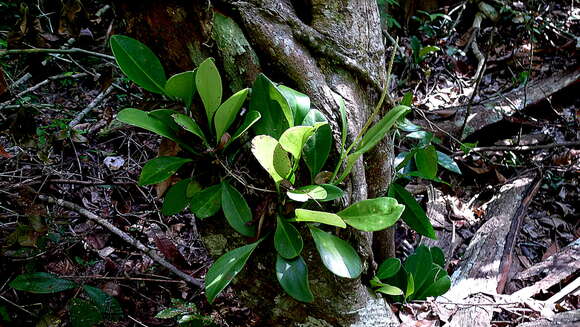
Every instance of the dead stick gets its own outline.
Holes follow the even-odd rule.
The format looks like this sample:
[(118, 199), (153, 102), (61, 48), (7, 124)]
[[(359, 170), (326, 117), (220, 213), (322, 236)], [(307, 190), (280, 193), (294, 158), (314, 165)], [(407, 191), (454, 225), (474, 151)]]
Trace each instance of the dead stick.
[(87, 114), (100, 104), (108, 95), (113, 89), (115, 87), (111, 84), (107, 89), (101, 92), (87, 107), (77, 114), (73, 120), (69, 123), (69, 127), (73, 127), (80, 123), (80, 122), (84, 117)]
[[(539, 145), (517, 146), (498, 146), (478, 147), (472, 148), (469, 152), (483, 152), (506, 151), (528, 151), (546, 149), (561, 147), (576, 146), (580, 146), (580, 141), (571, 141), (569, 142), (553, 143), (549, 144)], [(465, 154), (462, 150), (457, 152), (453, 153), (453, 156), (460, 156)]]
[(38, 195), (39, 199), (48, 203), (55, 204), (71, 210), (75, 211), (86, 218), (94, 221), (107, 229), (128, 243), (132, 245), (146, 254), (157, 263), (168, 269), (186, 281), (198, 287), (203, 288), (202, 280), (194, 278), (180, 270), (170, 263), (161, 257), (154, 251), (115, 226), (106, 220), (100, 217), (76, 204), (71, 202), (44, 195)]
[(509, 277), (509, 273), (513, 259), (513, 252), (520, 229), (528, 207), (540, 188), (543, 179), (541, 174), (537, 174), (531, 188), (528, 188), (526, 193), (515, 213), (514, 217), (511, 223), (510, 230), (506, 236), (506, 240), (500, 264), (499, 273), (498, 284), (496, 289), (498, 294), (502, 294)]
[(34, 48), (29, 49), (18, 49), (4, 50), (0, 50), (0, 57), (11, 54), (20, 54), (43, 53), (53, 53), (60, 54), (81, 53), (103, 58), (112, 60), (116, 59), (112, 56), (108, 55), (83, 49), (78, 48), (64, 49), (54, 49)]

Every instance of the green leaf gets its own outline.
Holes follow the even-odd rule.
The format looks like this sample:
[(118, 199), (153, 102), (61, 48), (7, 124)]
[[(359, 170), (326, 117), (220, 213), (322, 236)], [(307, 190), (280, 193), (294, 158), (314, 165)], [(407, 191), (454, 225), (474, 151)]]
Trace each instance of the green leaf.
[(415, 139), (424, 140), (422, 139), (432, 138), (433, 136), (433, 134), (429, 132), (420, 130), (421, 131), (415, 131), (408, 134), (404, 137)]
[(305, 262), (301, 256), (291, 260), (287, 260), (278, 254), (276, 262), (276, 275), (279, 282), (282, 287), (286, 292), (288, 294), (298, 301), (309, 303), (313, 301), (314, 297), (310, 289), (308, 281), (308, 269)]
[(440, 165), (444, 168), (452, 172), (454, 172), (461, 175), (462, 173), (457, 164), (451, 157), (446, 154), (439, 151), (437, 151), (437, 158), (439, 165)]
[(76, 299), (72, 299), (69, 305), (69, 311), (70, 319), (72, 327), (90, 327), (94, 326), (103, 320), (101, 314), (97, 308), (90, 302), (82, 299), (74, 298)]
[(305, 116), (309, 113), (310, 107), (310, 98), (306, 95), (293, 89), (283, 85), (279, 85), (278, 89), (285, 98), (286, 99), (293, 114), (293, 119), (295, 126), (300, 124), (304, 125), (303, 121)]
[(188, 206), (189, 200), (187, 194), (187, 190), (191, 181), (191, 177), (186, 179), (182, 180), (170, 187), (165, 196), (163, 204), (161, 211), (164, 215), (169, 216), (174, 215), (180, 212)]
[(252, 148), (251, 150), (254, 155), (263, 168), (271, 175), (277, 185), (291, 173), (292, 166), (287, 154), (282, 148), (277, 140), (270, 136), (266, 135), (258, 135), (252, 139)]
[(278, 215), (276, 229), (274, 237), (274, 244), (276, 249), (280, 256), (286, 259), (292, 259), (298, 256), (302, 250), (303, 246), (303, 241), (301, 236), (297, 229), (290, 223), (283, 218)]
[(170, 77), (167, 81), (164, 88), (166, 94), (171, 97), (176, 98), (180, 100), (184, 103), (187, 108), (191, 108), (192, 99), (196, 91), (195, 79), (196, 71), (194, 70), (192, 71), (188, 71), (176, 74)]
[(113, 35), (110, 39), (110, 45), (116, 61), (122, 71), (129, 79), (148, 91), (160, 94), (164, 93), (164, 87), (166, 83), (166, 79), (164, 69), (156, 55), (146, 46), (142, 43), (129, 37), (121, 35)]
[(444, 253), (441, 248), (437, 247), (431, 247), (430, 250), (433, 262), (433, 263), (438, 265), (442, 268), (445, 268), (445, 257)]
[(403, 120), (397, 123), (397, 127), (403, 131), (406, 132), (413, 132), (420, 131), (422, 128), (419, 126), (411, 122), (409, 119), (405, 118)]
[(297, 189), (286, 191), (289, 198), (295, 201), (302, 202), (306, 202), (309, 200), (321, 200), (327, 198), (328, 194), (325, 188), (319, 185), (307, 185), (309, 186), (304, 186)]
[(223, 212), (228, 222), (236, 231), (245, 236), (250, 237), (255, 236), (256, 231), (254, 226), (247, 225), (252, 221), (252, 213), (246, 201), (243, 197), (241, 193), (225, 181), (222, 182), (221, 203)]
[(447, 273), (437, 266), (434, 270), (434, 279), (429, 283), (428, 283), (413, 296), (413, 299), (418, 300), (423, 300), (429, 297), (436, 297), (442, 295), (450, 289), (451, 285), (451, 280)]
[(77, 283), (67, 280), (58, 278), (51, 274), (43, 272), (38, 272), (34, 273), (23, 274), (16, 277), (9, 285), (16, 290), (39, 294), (46, 294), (55, 293), (78, 287)]
[(412, 297), (415, 292), (415, 284), (413, 275), (410, 273), (406, 273), (406, 282), (407, 280), (405, 294), (405, 299), (408, 299)]
[(208, 302), (212, 303), (217, 295), (224, 289), (243, 268), (252, 253), (261, 241), (261, 240), (254, 243), (246, 245), (228, 252), (223, 255), (214, 262), (207, 272), (205, 279), (205, 291)]
[(178, 113), (173, 115), (174, 121), (180, 126), (186, 130), (192, 133), (198, 137), (203, 141), (206, 146), (209, 146), (205, 135), (197, 123), (194, 119), (184, 114)]
[(226, 147), (242, 135), (251, 127), (258, 121), (260, 120), (261, 116), (261, 115), (258, 111), (254, 111), (250, 110), (244, 117), (244, 120), (240, 126), (232, 136), (228, 142), (225, 147)]
[(358, 144), (357, 152), (361, 152), (364, 153), (371, 149), (379, 142), (383, 139), (390, 130), (395, 123), (410, 111), (410, 107), (399, 105), (393, 108), (387, 112), (387, 114), (376, 123), (363, 135), (359, 145)]
[(415, 161), (418, 171), (428, 178), (435, 178), (437, 175), (437, 167), (438, 157), (434, 145), (430, 145), (423, 148), (418, 149), (415, 154)]
[(89, 297), (95, 305), (100, 313), (104, 320), (113, 321), (117, 321), (122, 319), (124, 315), (121, 307), (117, 300), (113, 297), (104, 292), (100, 289), (86, 285), (84, 285), (83, 288)]
[(160, 319), (169, 319), (174, 318), (185, 313), (183, 309), (172, 307), (168, 307), (170, 308), (166, 308), (159, 312), (155, 315), (155, 318)]
[(387, 284), (383, 284), (381, 287), (376, 290), (376, 292), (378, 292), (393, 296), (403, 295), (403, 291), (399, 288), (398, 287)]
[(310, 210), (304, 209), (296, 209), (295, 212), (296, 217), (296, 221), (303, 222), (312, 222), (321, 223), (338, 227), (346, 228), (346, 225), (342, 218), (336, 214), (327, 212)]
[(221, 104), (222, 94), (222, 81), (218, 70), (214, 62), (213, 58), (208, 58), (199, 65), (195, 78), (196, 87), (199, 94), (204, 105), (208, 121), (208, 125), (212, 125), (214, 114)]
[(143, 168), (139, 180), (139, 186), (148, 185), (160, 183), (168, 178), (172, 175), (176, 173), (178, 169), (186, 163), (191, 162), (192, 159), (178, 157), (172, 156), (163, 156), (151, 160), (146, 163)]
[(428, 55), (432, 53), (436, 52), (440, 50), (440, 48), (436, 46), (428, 46), (421, 48), (418, 55), (421, 61)]
[(227, 131), (236, 118), (241, 108), (247, 97), (249, 90), (248, 88), (241, 90), (234, 94), (223, 103), (217, 110), (215, 114), (215, 118), (214, 122), (216, 134), (217, 143), (219, 143), (223, 134)]
[(402, 186), (395, 183), (392, 183), (389, 188), (389, 195), (398, 199), (401, 203), (405, 205), (405, 209), (402, 215), (402, 219), (407, 225), (420, 234), (433, 239), (436, 239), (436, 235), (432, 225), (425, 212), (410, 193)]
[[(406, 92), (403, 97), (400, 104), (403, 105), (411, 107), (409, 106), (411, 106), (413, 102), (413, 98), (414, 96), (412, 92)], [(415, 126), (417, 126), (416, 124)]]
[(196, 218), (202, 219), (213, 216), (218, 212), (222, 205), (221, 202), (222, 195), (221, 194), (222, 188), (220, 184), (216, 184), (205, 189), (199, 192), (193, 194), (191, 201), (190, 207), (191, 211), (195, 214)]
[(405, 206), (398, 203), (395, 198), (385, 197), (381, 197), (377, 198), (360, 201), (337, 213), (346, 223), (357, 229), (365, 231), (378, 231), (394, 225), (404, 211)]
[(349, 243), (333, 235), (312, 226), (308, 226), (312, 235), (317, 249), (321, 257), (323, 264), (333, 273), (338, 276), (348, 278), (356, 278), (362, 273), (362, 266), (360, 258), (356, 252)]
[(0, 321), (7, 322), (11, 322), (10, 313), (9, 315), (8, 311), (4, 305), (0, 306)]
[(380, 279), (386, 279), (395, 276), (399, 271), (401, 267), (401, 263), (400, 259), (396, 258), (389, 258), (383, 262), (379, 267), (377, 271), (376, 276)]
[(407, 272), (413, 275), (414, 281), (414, 288), (416, 291), (421, 289), (424, 283), (428, 281), (429, 277), (432, 267), (432, 258), (429, 250), (426, 246), (422, 245), (417, 248), (413, 254), (408, 257), (403, 266)]
[(127, 108), (120, 111), (117, 115), (117, 120), (127, 124), (142, 128), (174, 141), (178, 142), (179, 140), (175, 131), (171, 126), (164, 121), (155, 117), (150, 114), (153, 112), (146, 112), (142, 110), (131, 108)]
[(347, 155), (345, 168), (340, 177), (337, 181), (336, 184), (340, 184), (350, 173), (354, 165), (357, 161), (363, 154), (363, 152), (359, 151)]
[(292, 111), (286, 99), (275, 85), (264, 75), (260, 74), (256, 79), (253, 85), (251, 98), (249, 106), (250, 110), (259, 111), (262, 118), (253, 126), (257, 135), (268, 135), (278, 139), (286, 129), (294, 125), (294, 120)]
[(314, 126), (296, 126), (288, 129), (282, 134), (279, 140), (279, 143), (283, 149), (290, 153), (295, 159), (295, 160), (299, 160), (301, 155), (302, 150), (306, 142), (313, 134), (315, 130)]
[(302, 122), (303, 125), (313, 126), (317, 123), (327, 123), (324, 125), (319, 127), (311, 137), (307, 141), (303, 148), (304, 160), (311, 173), (311, 180), (318, 174), (325, 164), (331, 149), (332, 141), (331, 129), (322, 113), (315, 109), (311, 109)]

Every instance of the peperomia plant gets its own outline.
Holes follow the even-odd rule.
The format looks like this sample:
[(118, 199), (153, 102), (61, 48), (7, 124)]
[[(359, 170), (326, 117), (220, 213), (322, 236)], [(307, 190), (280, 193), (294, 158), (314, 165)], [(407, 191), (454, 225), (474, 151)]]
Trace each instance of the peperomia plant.
[[(342, 130), (340, 158), (332, 172), (324, 171), (332, 146), (332, 133), (326, 117), (318, 110), (311, 108), (308, 96), (283, 85), (277, 85), (262, 74), (257, 77), (251, 89), (241, 90), (222, 103), (222, 84), (220, 75), (212, 59), (206, 59), (196, 70), (175, 75), (167, 81), (160, 62), (149, 49), (136, 40), (123, 36), (113, 36), (110, 43), (121, 70), (133, 81), (147, 90), (181, 100), (184, 104), (185, 114), (162, 108), (148, 112), (135, 109), (124, 109), (117, 115), (120, 121), (146, 129), (174, 141), (193, 156), (208, 156), (221, 163), (222, 158), (235, 156), (238, 152), (228, 153), (228, 146), (251, 128), (256, 135), (251, 141), (251, 151), (257, 161), (271, 177), (278, 200), (276, 213), (268, 218), (276, 221), (271, 224), (252, 224), (252, 211), (243, 196), (228, 180), (228, 176), (236, 177), (223, 165), (225, 172), (219, 171), (221, 183), (202, 188), (194, 176), (184, 179), (171, 187), (167, 193), (163, 208), (165, 214), (177, 213), (188, 205), (197, 218), (202, 219), (213, 216), (221, 210), (231, 227), (254, 242), (225, 253), (212, 264), (205, 277), (205, 295), (211, 303), (243, 268), (252, 254), (265, 238), (272, 237), (277, 257), (274, 269), (280, 285), (287, 293), (298, 301), (311, 302), (314, 298), (309, 286), (307, 265), (301, 255), (304, 243), (301, 231), (308, 230), (325, 266), (339, 277), (356, 278), (362, 273), (362, 265), (358, 254), (348, 242), (325, 230), (325, 225), (341, 228), (349, 226), (362, 231), (377, 231), (393, 226), (406, 208), (393, 197), (382, 197), (360, 201), (336, 213), (324, 211), (321, 203), (336, 200), (344, 195), (339, 185), (349, 174), (355, 162), (387, 135), (396, 122), (401, 120), (410, 109), (406, 106), (397, 106), (372, 125), (380, 105), (351, 145), (346, 147), (347, 119), (342, 98), (340, 104)], [(148, 162), (143, 168), (140, 179), (140, 185), (150, 185), (164, 181), (193, 159), (189, 157), (159, 157)], [(197, 94), (204, 108), (205, 121), (199, 123), (194, 119), (201, 114), (192, 108)], [(235, 122), (249, 97), (248, 111), (241, 122)], [(233, 125), (238, 125), (237, 131), (230, 136), (228, 132)], [(271, 231), (261, 231), (262, 225), (276, 227)], [(202, 144), (190, 142), (192, 133)], [(307, 173), (300, 170), (302, 161), (307, 168)]]
[(429, 297), (435, 297), (443, 294), (451, 287), (451, 281), (445, 269), (445, 260), (443, 252), (440, 248), (436, 247), (429, 248), (425, 246), (419, 246), (413, 254), (408, 257), (402, 265), (398, 258), (390, 258), (383, 262), (379, 267), (376, 275), (371, 281), (371, 285), (377, 292), (389, 295), (397, 301), (423, 300)]

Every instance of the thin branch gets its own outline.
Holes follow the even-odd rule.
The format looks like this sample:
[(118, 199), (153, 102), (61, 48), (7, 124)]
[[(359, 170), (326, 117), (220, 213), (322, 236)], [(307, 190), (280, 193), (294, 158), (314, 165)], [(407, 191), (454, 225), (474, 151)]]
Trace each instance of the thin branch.
[(63, 49), (53, 49), (35, 48), (30, 49), (18, 49), (4, 50), (0, 50), (0, 57), (7, 55), (14, 54), (22, 54), (45, 53), (54, 53), (61, 54), (80, 53), (94, 56), (106, 59), (112, 60), (116, 59), (112, 56), (108, 55), (83, 49), (79, 48)]
[(111, 84), (108, 88), (100, 93), (87, 107), (77, 114), (73, 120), (69, 123), (69, 127), (73, 127), (80, 123), (80, 122), (84, 117), (87, 114), (100, 104), (110, 93), (113, 89), (115, 87)]
[(112, 232), (114, 234), (118, 236), (126, 242), (132, 245), (149, 256), (149, 257), (162, 266), (168, 269), (181, 278), (195, 286), (202, 288), (203, 284), (201, 280), (193, 277), (180, 270), (172, 264), (168, 262), (154, 251), (115, 226), (106, 220), (102, 218), (74, 203), (49, 196), (43, 195), (39, 195), (38, 198), (45, 202), (58, 205), (65, 208), (75, 211), (84, 217), (93, 221)]
[[(525, 151), (529, 151), (545, 149), (549, 149), (559, 147), (569, 147), (580, 146), (580, 141), (569, 141), (571, 142), (566, 142), (538, 145), (516, 146), (498, 146), (476, 147), (471, 149), (472, 152), (484, 152), (507, 151), (519, 151), (517, 152)], [(453, 156), (460, 156), (465, 154), (462, 150), (457, 152), (453, 153)]]

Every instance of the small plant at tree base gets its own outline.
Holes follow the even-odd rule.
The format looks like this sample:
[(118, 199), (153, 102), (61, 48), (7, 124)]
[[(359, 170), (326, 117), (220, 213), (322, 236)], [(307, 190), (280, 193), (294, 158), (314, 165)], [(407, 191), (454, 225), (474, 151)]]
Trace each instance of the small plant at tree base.
[(186, 302), (180, 299), (171, 298), (171, 307), (165, 308), (154, 317), (160, 319), (177, 319), (177, 322), (180, 327), (209, 327), (218, 326), (213, 322), (212, 318), (200, 314), (194, 303)]
[[(361, 260), (352, 246), (347, 242), (324, 230), (324, 225), (342, 228), (351, 227), (368, 232), (381, 230), (394, 225), (405, 209), (393, 197), (382, 197), (358, 202), (337, 213), (311, 209), (313, 204), (335, 200), (344, 194), (338, 185), (349, 175), (355, 162), (365, 153), (378, 144), (409, 111), (408, 106), (397, 106), (371, 126), (382, 105), (384, 94), (374, 112), (352, 144), (346, 148), (347, 119), (343, 100), (339, 98), (342, 130), (340, 157), (332, 173), (324, 171), (332, 144), (331, 130), (326, 118), (320, 111), (310, 108), (310, 98), (288, 87), (275, 84), (262, 74), (258, 76), (250, 90), (241, 90), (222, 103), (222, 87), (221, 78), (212, 59), (206, 59), (196, 70), (175, 75), (168, 80), (157, 57), (144, 44), (124, 36), (112, 36), (111, 45), (117, 62), (128, 78), (149, 91), (177, 98), (184, 103), (186, 114), (164, 109), (147, 112), (131, 108), (122, 110), (117, 117), (120, 121), (146, 129), (174, 141), (193, 156), (219, 162), (236, 157), (238, 152), (227, 153), (228, 146), (251, 128), (256, 135), (251, 142), (251, 152), (273, 180), (278, 199), (276, 215), (264, 218), (276, 220), (274, 233), (258, 230), (262, 224), (254, 225), (251, 210), (241, 193), (233, 187), (228, 178), (239, 180), (224, 164), (219, 172), (221, 183), (204, 188), (200, 187), (194, 176), (183, 180), (170, 188), (166, 195), (162, 211), (166, 214), (178, 213), (188, 205), (197, 218), (203, 219), (213, 216), (221, 210), (231, 227), (254, 242), (225, 253), (212, 264), (205, 277), (205, 295), (211, 303), (243, 268), (252, 254), (265, 238), (273, 235), (277, 257), (274, 271), (283, 290), (298, 301), (311, 302), (314, 298), (309, 286), (307, 265), (301, 255), (304, 242), (296, 223), (304, 223), (313, 239), (324, 265), (337, 276), (356, 279), (362, 272)], [(141, 185), (157, 184), (167, 179), (194, 159), (181, 157), (159, 157), (148, 162), (143, 168), (139, 181)], [(196, 95), (200, 97), (205, 109), (205, 120), (199, 125), (192, 117), (200, 115), (190, 107)], [(228, 131), (234, 125), (241, 109), (249, 96), (249, 109), (234, 135), (229, 136)], [(286, 216), (284, 208), (290, 202), (294, 208), (292, 216)], [(303, 174), (299, 169), (302, 160), (309, 171)], [(191, 142), (192, 134), (202, 143), (197, 145)], [(297, 185), (300, 180), (310, 180), (309, 184)], [(325, 181), (317, 184), (321, 176), (328, 176)], [(204, 124), (208, 130), (201, 130)]]
[(429, 297), (435, 297), (443, 294), (451, 287), (451, 281), (445, 269), (445, 260), (444, 255), (441, 249), (437, 247), (433, 247), (419, 246), (413, 254), (408, 257), (402, 265), (398, 258), (390, 258), (383, 262), (379, 267), (375, 276), (371, 281), (371, 286), (378, 292), (388, 295), (398, 302), (417, 300), (423, 300)]
[(93, 326), (103, 321), (117, 321), (123, 318), (123, 312), (117, 300), (100, 289), (87, 285), (81, 285), (69, 280), (59, 278), (51, 274), (42, 272), (38, 272), (19, 275), (9, 283), (10, 286), (16, 290), (39, 294), (50, 294), (57, 293), (81, 287), (87, 298), (72, 298), (68, 304), (69, 315), (72, 326), (77, 327), (86, 327)]

